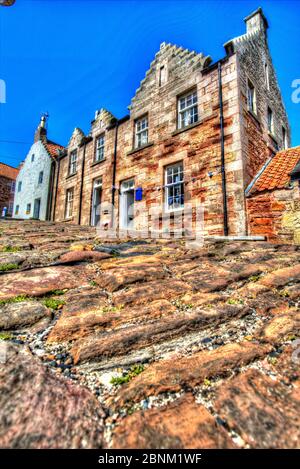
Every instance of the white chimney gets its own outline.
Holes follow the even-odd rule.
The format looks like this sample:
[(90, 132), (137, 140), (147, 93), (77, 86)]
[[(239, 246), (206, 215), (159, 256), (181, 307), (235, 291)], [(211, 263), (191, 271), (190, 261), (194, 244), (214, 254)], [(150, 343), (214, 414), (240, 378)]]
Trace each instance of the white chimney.
[(244, 19), (244, 20), (246, 24), (246, 32), (248, 33), (252, 33), (257, 31), (261, 31), (265, 33), (268, 27), (268, 23), (266, 18), (263, 13), (262, 8), (258, 8), (258, 9), (245, 18)]

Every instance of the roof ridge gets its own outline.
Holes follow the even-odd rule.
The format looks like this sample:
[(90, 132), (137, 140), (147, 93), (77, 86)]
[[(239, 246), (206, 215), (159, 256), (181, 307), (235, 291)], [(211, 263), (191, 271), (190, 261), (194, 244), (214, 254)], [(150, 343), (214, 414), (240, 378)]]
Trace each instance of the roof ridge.
[(13, 169), (18, 169), (18, 167), (15, 167), (8, 164), (0, 161), (0, 164), (7, 166)]

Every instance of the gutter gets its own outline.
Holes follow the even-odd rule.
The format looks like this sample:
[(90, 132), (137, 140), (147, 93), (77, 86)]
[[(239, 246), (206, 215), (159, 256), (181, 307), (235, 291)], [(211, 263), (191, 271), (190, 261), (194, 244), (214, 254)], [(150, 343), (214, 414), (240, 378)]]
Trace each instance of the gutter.
[(250, 195), (251, 190), (262, 174), (268, 166), (272, 160), (273, 158), (274, 157), (270, 157), (262, 167), (251, 182), (248, 186), (245, 191), (245, 195), (246, 197)]
[[(117, 155), (117, 145), (118, 135), (119, 121), (116, 122), (115, 133), (114, 149), (113, 162), (113, 170), (112, 189), (112, 209), (114, 213), (115, 195), (116, 189), (115, 183), (116, 181), (116, 175)], [(112, 215), (112, 222), (114, 219), (114, 214), (113, 212)]]
[(226, 175), (225, 164), (225, 156), (224, 133), (224, 125), (223, 106), (222, 83), (222, 63), (220, 60), (218, 63), (218, 71), (219, 93), (219, 97), (220, 119), (221, 143), (221, 166), (222, 184), (223, 206), (223, 218), (224, 232), (224, 236), (228, 236), (229, 231), (228, 224), (228, 218), (227, 195)]
[(119, 126), (119, 125), (124, 123), (125, 122), (130, 119), (130, 115), (127, 115), (122, 118), (118, 120), (111, 125), (108, 130), (113, 129), (111, 128), (115, 127), (115, 138), (114, 145), (113, 164), (113, 168), (112, 189), (112, 223), (114, 220), (115, 197), (116, 189), (116, 176), (117, 156), (118, 132)]
[(59, 177), (60, 169), (60, 159), (59, 157), (56, 161), (55, 159), (56, 165), (56, 180), (55, 193), (54, 197), (53, 214), (52, 221), (55, 221), (56, 207), (57, 198), (58, 186)]
[(49, 181), (48, 190), (47, 205), (46, 216), (46, 220), (49, 221), (51, 220), (51, 216), (52, 200), (53, 189), (54, 179), (55, 170), (54, 169), (55, 161), (56, 160), (52, 159), (51, 164), (50, 174)]
[(84, 137), (82, 141), (82, 145), (84, 146), (83, 153), (82, 167), (80, 185), (79, 204), (78, 223), (80, 226), (81, 224), (82, 202), (83, 190), (83, 185), (84, 173), (85, 165), (86, 147), (87, 143), (88, 143), (93, 139), (90, 137)]

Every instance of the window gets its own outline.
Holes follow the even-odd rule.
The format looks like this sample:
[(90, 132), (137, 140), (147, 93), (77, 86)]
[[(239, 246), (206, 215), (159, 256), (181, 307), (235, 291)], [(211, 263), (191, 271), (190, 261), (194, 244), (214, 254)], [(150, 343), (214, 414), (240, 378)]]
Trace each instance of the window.
[(135, 148), (139, 148), (148, 143), (148, 116), (145, 116), (141, 118), (135, 121)]
[(15, 185), (16, 185), (15, 181), (11, 181), (11, 192), (14, 193), (15, 191)]
[(282, 127), (282, 145), (283, 149), (287, 149), (288, 148), (287, 139), (287, 133), (285, 127)]
[(13, 202), (9, 202), (8, 207), (8, 213), (11, 215), (13, 212)]
[(104, 158), (104, 153), (105, 137), (104, 135), (100, 135), (96, 140), (96, 148), (95, 161), (102, 161)]
[(66, 195), (66, 208), (65, 217), (67, 218), (71, 218), (73, 214), (73, 208), (74, 192), (74, 188), (71, 188), (67, 190)]
[(30, 214), (31, 212), (31, 205), (29, 202), (26, 207), (26, 215)]
[(250, 80), (248, 80), (248, 109), (255, 114), (257, 113), (256, 98), (256, 91), (254, 87), (254, 86)]
[(267, 117), (268, 121), (268, 131), (272, 134), (274, 134), (274, 123), (273, 112), (268, 106), (268, 113)]
[(19, 213), (19, 205), (16, 205), (15, 210), (15, 215), (18, 215)]
[(183, 170), (183, 164), (179, 163), (165, 168), (165, 211), (172, 211), (180, 209), (184, 207), (184, 193)]
[(77, 150), (75, 150), (70, 153), (69, 170), (69, 175), (75, 174), (77, 169)]
[(22, 186), (22, 181), (19, 181), (18, 184), (18, 192), (21, 192)]
[(43, 171), (40, 171), (38, 181), (39, 184), (42, 184), (43, 180)]
[(161, 86), (166, 83), (166, 68), (165, 66), (161, 66), (159, 72), (159, 86)]
[(269, 76), (269, 67), (267, 63), (265, 63), (265, 83), (268, 90), (270, 89)]
[(31, 156), (31, 162), (34, 162), (35, 156), (33, 153)]
[(194, 123), (198, 121), (198, 112), (197, 95), (197, 91), (195, 90), (178, 98), (178, 125), (179, 129), (183, 128)]

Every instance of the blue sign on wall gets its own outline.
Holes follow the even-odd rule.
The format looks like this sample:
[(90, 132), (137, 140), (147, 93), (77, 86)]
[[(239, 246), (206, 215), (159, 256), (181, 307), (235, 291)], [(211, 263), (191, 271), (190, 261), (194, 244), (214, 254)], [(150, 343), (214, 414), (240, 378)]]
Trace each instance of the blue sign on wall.
[(143, 189), (140, 187), (139, 187), (135, 189), (135, 201), (141, 201), (142, 199), (143, 193)]

